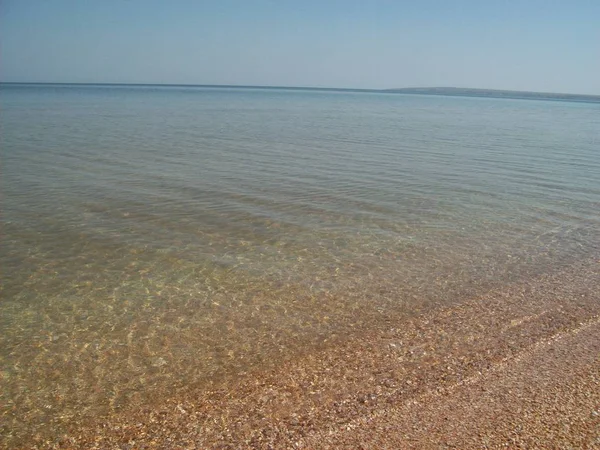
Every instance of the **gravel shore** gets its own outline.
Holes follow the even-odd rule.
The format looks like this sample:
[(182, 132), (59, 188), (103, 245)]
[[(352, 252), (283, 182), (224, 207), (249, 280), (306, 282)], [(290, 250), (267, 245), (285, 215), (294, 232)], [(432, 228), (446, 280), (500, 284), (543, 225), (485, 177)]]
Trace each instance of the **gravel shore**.
[(88, 424), (74, 424), (68, 434), (54, 441), (38, 442), (39, 448), (96, 448), (100, 449), (185, 448), (309, 448), (420, 448), (600, 448), (600, 260), (584, 261), (553, 274), (540, 277), (414, 317), (353, 337), (342, 343), (294, 359), (273, 370), (255, 372), (213, 388), (169, 399), (155, 408), (123, 412)]

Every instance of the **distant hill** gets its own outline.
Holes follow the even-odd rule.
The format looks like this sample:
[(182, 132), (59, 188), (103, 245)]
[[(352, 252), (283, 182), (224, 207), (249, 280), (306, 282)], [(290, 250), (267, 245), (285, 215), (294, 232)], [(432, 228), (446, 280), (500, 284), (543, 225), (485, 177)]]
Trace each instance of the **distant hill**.
[(418, 88), (409, 88), (387, 89), (383, 92), (407, 94), (436, 95), (451, 96), (480, 97), (500, 98), (521, 99), (544, 100), (574, 101), (600, 103), (600, 96), (594, 95), (568, 94), (502, 90), (482, 89), (466, 88), (443, 87), (422, 87)]
[(536, 92), (520, 91), (466, 88), (446, 87), (424, 87), (381, 89), (366, 89), (318, 87), (270, 86), (236, 85), (204, 85), (182, 84), (149, 84), (105, 83), (55, 83), (39, 82), (35, 83), (23, 82), (0, 82), (0, 87), (7, 86), (86, 86), (99, 87), (124, 86), (147, 87), (163, 87), (231, 89), (282, 90), (307, 91), (357, 92), (376, 93), (388, 93), (430, 95), (499, 98), (581, 102), (592, 103), (600, 103), (600, 95), (590, 95)]

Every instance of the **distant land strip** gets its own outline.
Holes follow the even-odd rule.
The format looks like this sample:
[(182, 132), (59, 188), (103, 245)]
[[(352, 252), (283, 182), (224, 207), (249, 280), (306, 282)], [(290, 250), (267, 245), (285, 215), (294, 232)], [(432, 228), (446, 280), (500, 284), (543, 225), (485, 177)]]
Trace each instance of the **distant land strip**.
[(311, 91), (350, 92), (425, 95), (469, 97), (492, 98), (557, 101), (600, 103), (600, 95), (573, 94), (563, 93), (537, 92), (489, 89), (446, 87), (422, 87), (379, 89), (336, 88), (326, 87), (267, 86), (241, 85), (214, 85), (192, 84), (160, 84), (138, 83), (58, 83), (36, 82), (0, 82), (0, 86), (5, 85), (69, 86), (126, 87), (148, 87), (191, 88), (238, 89), (276, 90)]
[(585, 102), (600, 103), (600, 95), (567, 94), (561, 93), (534, 92), (522, 91), (466, 88), (444, 87), (422, 87), (418, 88), (409, 88), (387, 89), (383, 92), (405, 94), (434, 95), (472, 97), (502, 98), (515, 99), (544, 100)]

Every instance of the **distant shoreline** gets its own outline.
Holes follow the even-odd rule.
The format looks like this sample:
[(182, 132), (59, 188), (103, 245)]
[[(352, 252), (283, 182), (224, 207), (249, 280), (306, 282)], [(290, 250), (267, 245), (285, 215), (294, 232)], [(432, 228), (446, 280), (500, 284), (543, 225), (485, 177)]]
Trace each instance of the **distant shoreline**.
[(487, 89), (444, 87), (425, 87), (378, 89), (335, 88), (323, 87), (270, 86), (238, 85), (182, 84), (119, 83), (59, 83), (37, 82), (0, 82), (0, 86), (5, 85), (48, 86), (60, 86), (135, 87), (195, 88), (234, 89), (279, 90), (333, 92), (381, 93), (388, 94), (423, 95), (487, 98), (533, 100), (578, 102), (593, 103), (600, 103), (600, 95), (557, 93), (522, 91)]
[(433, 95), (471, 97), (498, 98), (536, 100), (568, 101), (585, 102), (600, 103), (600, 95), (569, 94), (563, 93), (534, 92), (526, 91), (499, 90), (489, 89), (459, 88), (449, 87), (427, 87), (423, 88), (406, 88), (390, 89), (384, 90), (384, 92), (406, 94)]

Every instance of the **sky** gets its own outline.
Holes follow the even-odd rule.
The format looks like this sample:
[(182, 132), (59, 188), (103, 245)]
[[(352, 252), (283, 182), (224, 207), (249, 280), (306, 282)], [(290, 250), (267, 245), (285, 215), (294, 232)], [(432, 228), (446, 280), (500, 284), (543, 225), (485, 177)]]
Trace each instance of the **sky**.
[(0, 81), (37, 82), (210, 84), (357, 88), (376, 89), (407, 87), (444, 86), (592, 94), (600, 95), (600, 0), (362, 0), (214, 0), (0, 0)]

